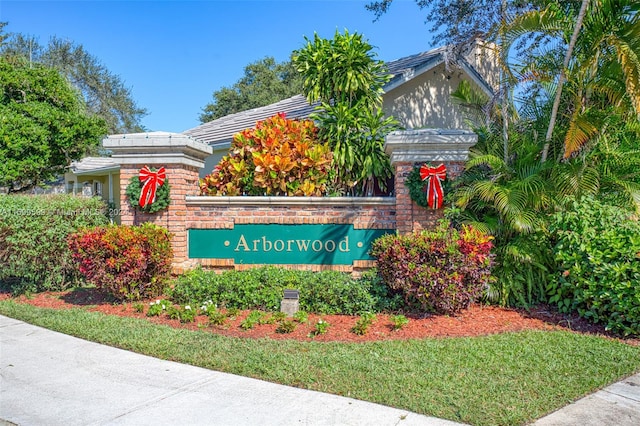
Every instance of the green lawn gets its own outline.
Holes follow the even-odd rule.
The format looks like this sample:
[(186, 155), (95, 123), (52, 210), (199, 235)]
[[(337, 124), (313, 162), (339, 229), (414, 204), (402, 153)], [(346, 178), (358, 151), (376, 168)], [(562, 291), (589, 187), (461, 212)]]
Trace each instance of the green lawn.
[(77, 308), (69, 310), (49, 310), (6, 300), (0, 302), (0, 314), (72, 335), (153, 356), (217, 370), (384, 404), (428, 415), (476, 425), (518, 425), (534, 420), (606, 385), (640, 370), (640, 349), (614, 340), (562, 331), (531, 331), (472, 338), (450, 338), (364, 343), (335, 343), (259, 340), (223, 337), (204, 331), (190, 331), (155, 325), (145, 320), (110, 316)]

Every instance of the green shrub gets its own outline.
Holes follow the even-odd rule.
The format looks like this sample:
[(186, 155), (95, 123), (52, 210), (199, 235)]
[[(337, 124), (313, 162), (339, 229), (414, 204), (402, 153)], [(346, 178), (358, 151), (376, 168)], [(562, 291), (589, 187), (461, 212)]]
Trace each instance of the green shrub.
[(150, 317), (155, 316), (159, 316), (166, 312), (167, 308), (172, 306), (171, 302), (164, 300), (160, 299), (150, 303), (149, 309), (147, 311), (146, 315)]
[(170, 242), (170, 233), (164, 228), (149, 223), (145, 223), (140, 226), (112, 226), (89, 228), (69, 236), (69, 246), (78, 265), (79, 270), (88, 282), (105, 291), (120, 300), (136, 300), (161, 294), (166, 286), (171, 270), (172, 250)]
[(352, 328), (351, 330), (354, 334), (361, 335), (365, 335), (372, 324), (376, 319), (376, 315), (367, 311), (366, 313), (363, 313)]
[(299, 323), (307, 323), (308, 321), (308, 316), (307, 312), (301, 310), (296, 312), (295, 313), (293, 316), (293, 320)]
[(454, 314), (468, 307), (470, 303), (481, 296), (491, 280), (490, 270), (492, 262), (491, 247), (491, 238), (470, 227), (464, 226), (461, 231), (448, 227), (448, 222), (444, 221), (435, 229), (407, 235), (386, 235), (374, 241), (371, 253), (377, 258), (380, 274), (387, 285), (392, 289), (401, 292), (408, 304), (417, 305), (422, 309), (443, 314)]
[(81, 283), (81, 277), (73, 260), (67, 244), (68, 235), (83, 227), (108, 224), (105, 204), (97, 198), (86, 198), (69, 195), (35, 196), (0, 195), (0, 285), (16, 293), (31, 291), (63, 290)]
[(326, 334), (330, 325), (328, 322), (322, 319), (319, 319), (315, 325), (314, 329), (309, 333), (309, 337), (314, 337), (319, 335)]
[(197, 315), (197, 310), (193, 308), (189, 305), (185, 305), (184, 307), (178, 308), (178, 310), (179, 320), (183, 323), (187, 323), (194, 322)]
[(550, 301), (556, 303), (562, 312), (577, 311), (580, 315), (597, 323), (604, 323), (609, 330), (625, 335), (640, 334), (640, 222), (617, 207), (605, 205), (591, 198), (584, 198), (574, 203), (570, 210), (556, 214), (552, 219), (550, 229), (554, 239), (554, 252), (559, 270), (549, 287)]
[(210, 324), (213, 325), (221, 326), (225, 324), (228, 318), (225, 314), (217, 310), (213, 310), (215, 311), (208, 311), (207, 314), (209, 321)]
[(284, 320), (279, 323), (277, 329), (276, 327), (276, 332), (281, 334), (285, 334), (292, 333), (295, 329), (297, 325), (297, 323), (291, 320)]
[(196, 269), (178, 278), (170, 295), (176, 303), (200, 303), (205, 300), (210, 300), (219, 307), (243, 309), (257, 309), (267, 311), (274, 311), (279, 310), (284, 290), (294, 278), (294, 272), (271, 267), (256, 268), (245, 271), (227, 271), (221, 274), (200, 269)]
[(395, 315), (390, 317), (392, 324), (394, 330), (399, 330), (401, 329), (409, 323), (409, 320), (406, 316), (402, 315)]
[(243, 321), (241, 322), (240, 327), (244, 330), (248, 330), (253, 328), (257, 325), (264, 319), (265, 313), (260, 311), (251, 311)]
[(279, 312), (274, 312), (271, 316), (275, 323), (276, 322), (284, 321), (287, 317), (287, 316), (284, 312), (278, 311)]
[(349, 274), (332, 271), (317, 272), (288, 270), (281, 268), (267, 266), (243, 271), (228, 271), (221, 274), (197, 269), (178, 278), (170, 295), (176, 303), (200, 303), (204, 300), (212, 300), (216, 305), (228, 308), (249, 309), (258, 309), (266, 311), (279, 311), (284, 289), (293, 288), (300, 290), (300, 308), (305, 311), (327, 314), (355, 314), (366, 311), (396, 310), (401, 308), (403, 302), (401, 297), (391, 295), (389, 290), (380, 279), (375, 272), (365, 274), (359, 279), (352, 278)]

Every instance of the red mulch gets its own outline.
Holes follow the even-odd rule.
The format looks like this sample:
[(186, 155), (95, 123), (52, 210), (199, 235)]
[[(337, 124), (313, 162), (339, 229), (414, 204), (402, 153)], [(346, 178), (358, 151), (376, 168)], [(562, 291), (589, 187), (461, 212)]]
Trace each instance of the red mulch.
[[(408, 315), (409, 323), (400, 330), (394, 331), (389, 315), (379, 314), (365, 335), (361, 336), (350, 331), (359, 317), (343, 315), (320, 315), (310, 314), (308, 324), (298, 324), (293, 333), (283, 334), (277, 333), (275, 324), (258, 325), (246, 331), (239, 326), (249, 311), (243, 311), (234, 319), (228, 319), (224, 326), (208, 326), (208, 317), (201, 315), (197, 317), (196, 322), (184, 324), (166, 317), (146, 317), (146, 312), (151, 301), (144, 301), (144, 312), (136, 312), (133, 303), (118, 303), (114, 302), (95, 289), (78, 289), (72, 291), (38, 293), (29, 297), (21, 296), (14, 299), (18, 302), (46, 308), (63, 309), (82, 307), (90, 311), (97, 311), (107, 314), (145, 319), (154, 323), (195, 330), (199, 329), (222, 335), (249, 338), (293, 339), (304, 341), (338, 341), (359, 342), (398, 339), (416, 339), (430, 337), (455, 337), (484, 335), (533, 329), (544, 330), (553, 330), (562, 329), (611, 337), (604, 329), (602, 325), (593, 324), (575, 315), (560, 314), (553, 307), (542, 305), (528, 310), (512, 309), (476, 304), (456, 316), (426, 315), (422, 316)], [(309, 336), (319, 318), (331, 324), (326, 334), (313, 337)], [(624, 341), (631, 344), (640, 344), (640, 340), (628, 339)], [(0, 294), (0, 300), (10, 298), (9, 294)]]

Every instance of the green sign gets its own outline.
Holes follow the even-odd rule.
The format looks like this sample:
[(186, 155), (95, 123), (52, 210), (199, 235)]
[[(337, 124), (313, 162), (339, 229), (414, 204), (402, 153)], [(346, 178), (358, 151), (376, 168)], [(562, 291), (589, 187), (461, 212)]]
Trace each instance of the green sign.
[(384, 234), (395, 232), (391, 229), (380, 230), (364, 229), (354, 229), (353, 225), (298, 225), (266, 224), (248, 225), (237, 225), (232, 229), (190, 229), (188, 235), (189, 258), (233, 258), (236, 264), (307, 264), (350, 265), (355, 260), (372, 260), (368, 253), (373, 241)]

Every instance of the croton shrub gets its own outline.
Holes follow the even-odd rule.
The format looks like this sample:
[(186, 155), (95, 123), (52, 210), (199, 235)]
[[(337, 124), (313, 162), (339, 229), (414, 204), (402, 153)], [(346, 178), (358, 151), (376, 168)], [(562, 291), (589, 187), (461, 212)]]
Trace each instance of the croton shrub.
[(153, 297), (162, 293), (170, 277), (172, 256), (171, 235), (166, 229), (150, 223), (145, 223), (140, 226), (105, 226), (89, 228), (70, 235), (68, 241), (69, 247), (81, 273), (87, 282), (107, 292), (119, 300), (137, 300), (148, 297)]
[(229, 154), (224, 156), (212, 172), (200, 181), (201, 195), (224, 195), (228, 196), (247, 195), (256, 195), (321, 196), (325, 194), (331, 168), (332, 154), (328, 144), (320, 142), (317, 138), (317, 129), (312, 120), (289, 120), (282, 113), (257, 123), (256, 127), (235, 134)]
[(450, 227), (448, 222), (443, 221), (434, 230), (425, 230), (406, 235), (386, 235), (374, 241), (371, 253), (377, 260), (379, 273), (386, 284), (392, 289), (401, 293), (409, 306), (416, 306), (425, 311), (443, 314), (455, 314), (466, 308), (474, 301), (479, 299), (492, 280), (491, 269), (493, 260), (491, 237), (469, 226), (463, 226), (461, 230)]

